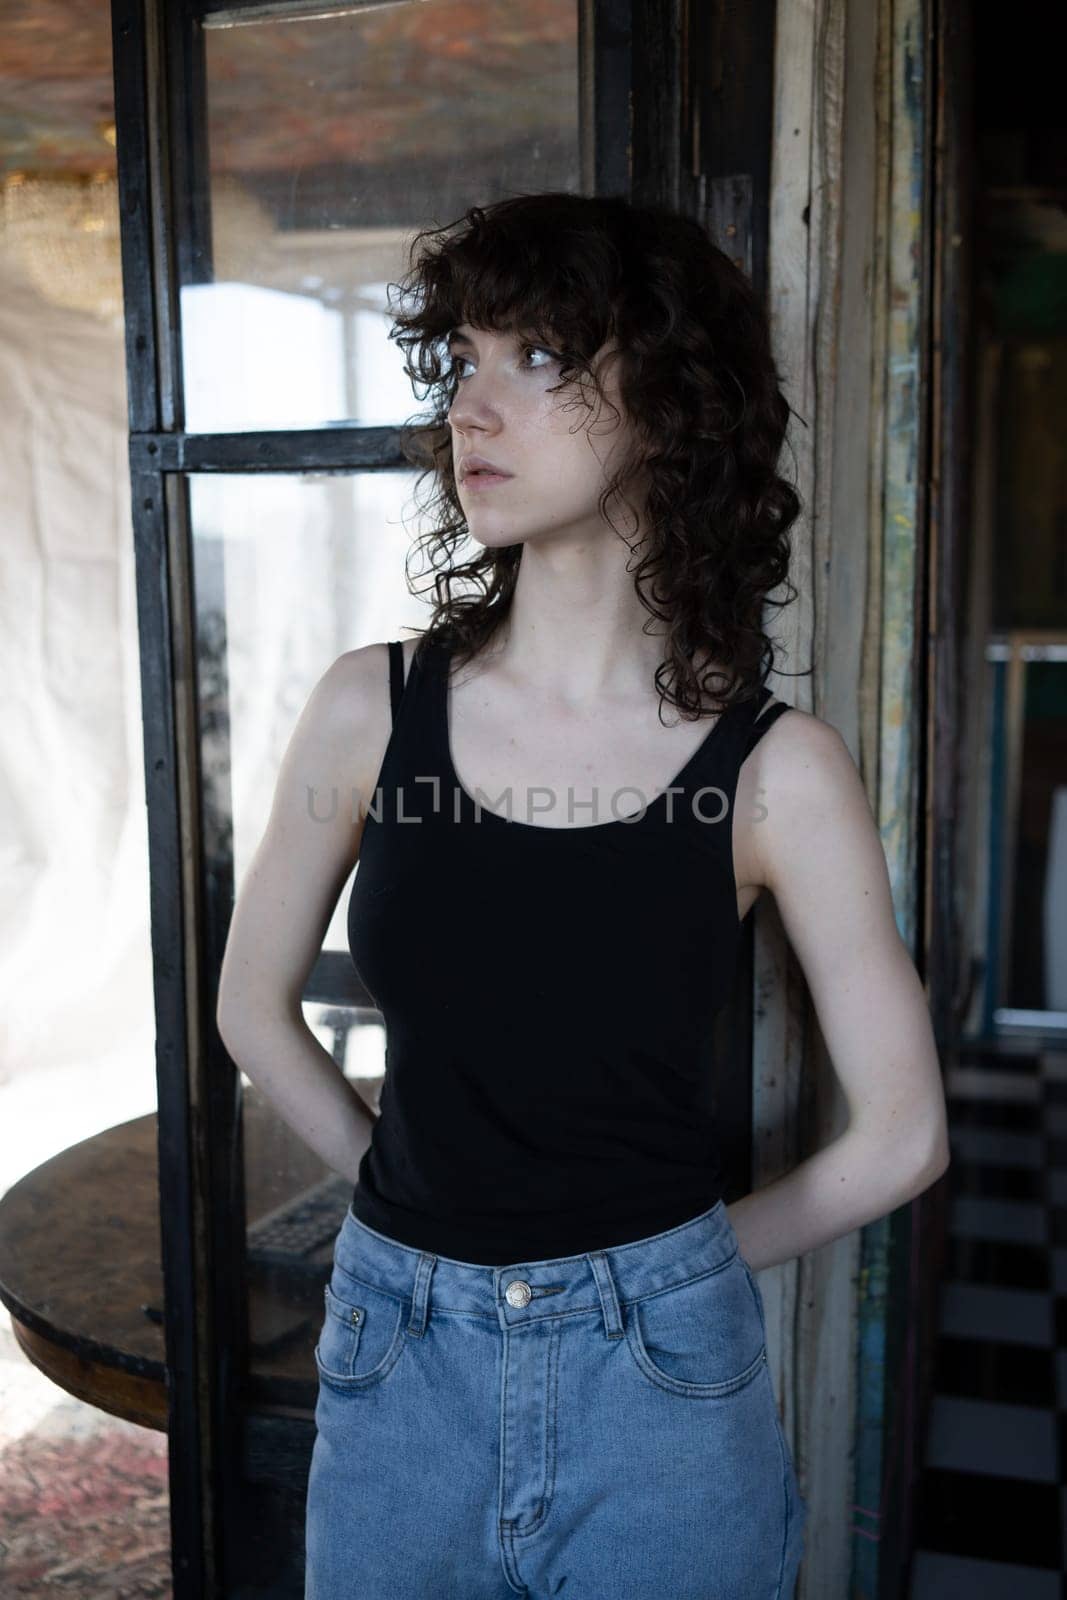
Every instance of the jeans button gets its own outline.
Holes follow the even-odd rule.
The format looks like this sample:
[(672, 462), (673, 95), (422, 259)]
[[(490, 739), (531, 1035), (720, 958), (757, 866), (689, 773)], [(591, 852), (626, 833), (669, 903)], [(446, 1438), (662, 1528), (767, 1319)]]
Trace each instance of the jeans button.
[(505, 1298), (511, 1306), (519, 1308), (527, 1306), (532, 1298), (532, 1291), (528, 1283), (522, 1280), (515, 1280), (508, 1284), (505, 1290)]

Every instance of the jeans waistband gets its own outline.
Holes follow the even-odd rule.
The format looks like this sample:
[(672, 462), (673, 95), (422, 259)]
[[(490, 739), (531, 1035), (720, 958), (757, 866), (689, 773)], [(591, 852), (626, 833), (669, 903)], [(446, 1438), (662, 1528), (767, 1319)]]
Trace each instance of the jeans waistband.
[(348, 1210), (334, 1249), (334, 1262), (351, 1275), (411, 1303), (411, 1332), (422, 1331), (431, 1308), (487, 1316), (507, 1327), (545, 1318), (602, 1310), (610, 1333), (622, 1333), (617, 1306), (682, 1284), (727, 1266), (739, 1247), (722, 1198), (711, 1209), (669, 1230), (629, 1243), (560, 1258), (492, 1267), (462, 1262), (407, 1246), (376, 1232)]

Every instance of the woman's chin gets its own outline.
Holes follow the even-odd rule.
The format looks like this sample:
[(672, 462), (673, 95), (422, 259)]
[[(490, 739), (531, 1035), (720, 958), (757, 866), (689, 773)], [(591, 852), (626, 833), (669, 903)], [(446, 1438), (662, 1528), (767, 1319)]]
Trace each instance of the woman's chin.
[(509, 530), (498, 527), (478, 527), (478, 519), (468, 520), (468, 531), (471, 538), (488, 549), (496, 550), (503, 549), (525, 542), (524, 537)]

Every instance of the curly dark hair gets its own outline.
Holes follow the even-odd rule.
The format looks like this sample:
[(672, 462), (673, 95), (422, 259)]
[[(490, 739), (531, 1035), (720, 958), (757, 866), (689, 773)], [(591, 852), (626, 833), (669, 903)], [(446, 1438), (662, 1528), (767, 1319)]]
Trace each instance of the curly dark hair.
[[(434, 496), (420, 508), (429, 522), (413, 546), (428, 558), (435, 601), (416, 650), (441, 640), (462, 664), (485, 648), (508, 615), (522, 553), (521, 543), (457, 558), (456, 548), (469, 533), (456, 488), (448, 413), (458, 388), (447, 338), (458, 325), (522, 335), (562, 358), (559, 392), (590, 409), (589, 392), (610, 405), (591, 363), (609, 339), (619, 347), (619, 393), (641, 445), (615, 472), (599, 498), (599, 513), (614, 527), (606, 508), (642, 468), (648, 488), (633, 587), (646, 610), (666, 624), (666, 657), (654, 673), (657, 692), (687, 716), (706, 715), (709, 691), (718, 710), (753, 696), (773, 666), (774, 646), (762, 629), (762, 605), (787, 606), (798, 593), (789, 580), (789, 529), (801, 512), (800, 496), (776, 469), (791, 410), (780, 390), (765, 311), (750, 281), (694, 220), (661, 206), (632, 204), (621, 198), (546, 192), (514, 195), (490, 205), (470, 207), (459, 220), (415, 234), (404, 281), (389, 286), (395, 320), (389, 334), (402, 349), (417, 399), (429, 399), (433, 410), (405, 424), (401, 434), (405, 459), (425, 467), (415, 491), (431, 476)], [(703, 676), (693, 663), (697, 654), (728, 669)], [(788, 594), (768, 600), (785, 583)]]

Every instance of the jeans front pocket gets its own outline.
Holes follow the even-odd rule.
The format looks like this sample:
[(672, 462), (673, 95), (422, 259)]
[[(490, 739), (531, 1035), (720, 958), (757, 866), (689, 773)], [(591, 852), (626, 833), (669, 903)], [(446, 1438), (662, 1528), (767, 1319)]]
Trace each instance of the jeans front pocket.
[(391, 1371), (404, 1348), (403, 1303), (399, 1298), (355, 1277), (335, 1263), (330, 1281), (324, 1285), (325, 1316), (314, 1355), (320, 1381), (331, 1389), (347, 1392), (366, 1388), (380, 1381)]
[(689, 1396), (710, 1398), (728, 1395), (748, 1385), (766, 1365), (766, 1351), (763, 1318), (750, 1276), (740, 1255), (736, 1252), (725, 1264), (704, 1275), (629, 1303), (626, 1316), (626, 1337), (633, 1359), (646, 1378), (658, 1387)]

